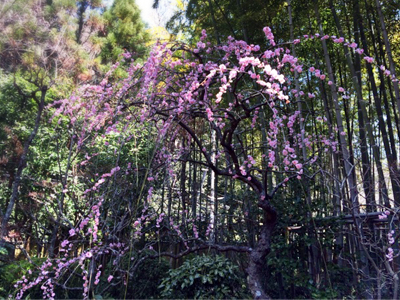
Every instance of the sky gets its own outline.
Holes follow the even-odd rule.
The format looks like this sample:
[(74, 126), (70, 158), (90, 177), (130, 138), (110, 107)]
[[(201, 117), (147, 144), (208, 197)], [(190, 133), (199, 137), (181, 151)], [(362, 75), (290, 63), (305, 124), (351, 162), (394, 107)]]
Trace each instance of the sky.
[(164, 26), (169, 16), (172, 14), (174, 5), (171, 4), (172, 1), (168, 0), (160, 1), (160, 9), (157, 11), (152, 8), (153, 0), (135, 0), (136, 4), (138, 5), (141, 11), (142, 20), (149, 25), (149, 27), (153, 28), (157, 26)]
[(151, 27), (159, 26), (158, 21), (157, 13), (152, 7), (153, 1), (151, 0), (136, 0), (136, 3), (139, 7), (141, 11), (142, 20), (146, 23)]

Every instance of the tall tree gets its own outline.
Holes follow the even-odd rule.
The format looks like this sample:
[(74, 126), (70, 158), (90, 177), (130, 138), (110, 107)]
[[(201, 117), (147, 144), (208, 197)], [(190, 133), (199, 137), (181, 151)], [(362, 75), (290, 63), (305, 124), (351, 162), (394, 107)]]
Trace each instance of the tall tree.
[(111, 8), (104, 13), (105, 23), (105, 40), (102, 47), (101, 56), (103, 62), (115, 62), (121, 54), (127, 51), (131, 53), (135, 56), (143, 56), (146, 51), (146, 44), (149, 40), (149, 34), (146, 32), (145, 27), (140, 15), (140, 11), (134, 0), (115, 0)]
[[(6, 1), (9, 5), (3, 12), (0, 21), (0, 28), (3, 33), (0, 38), (0, 68), (12, 76), (15, 90), (23, 100), (21, 101), (35, 103), (36, 108), (31, 112), (32, 122), (30, 132), (25, 140), (22, 153), (17, 164), (17, 169), (12, 187), (12, 192), (2, 217), (0, 239), (6, 235), (9, 221), (19, 194), (19, 190), (23, 172), (27, 164), (29, 150), (38, 132), (41, 122), (45, 105), (56, 95), (64, 89), (75, 85), (72, 76), (78, 76), (91, 67), (92, 62), (84, 59), (87, 55), (86, 51), (75, 42), (73, 25), (75, 20), (70, 13), (76, 7), (74, 1), (55, 0), (47, 3), (39, 0), (23, 1), (17, 0), (15, 1)], [(53, 97), (48, 97), (51, 90)]]

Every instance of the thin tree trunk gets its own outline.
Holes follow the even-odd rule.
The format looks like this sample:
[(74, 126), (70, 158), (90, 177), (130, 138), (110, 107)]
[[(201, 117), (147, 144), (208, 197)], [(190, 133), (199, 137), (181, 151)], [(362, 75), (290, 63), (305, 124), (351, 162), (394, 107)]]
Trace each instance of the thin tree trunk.
[[(364, 101), (361, 88), (362, 84), (360, 78), (357, 74), (348, 49), (348, 46), (344, 45), (344, 51), (347, 61), (348, 66), (350, 70), (354, 88), (355, 88), (359, 106), (361, 110), (359, 117), (360, 126), (363, 122), (365, 124), (366, 130), (370, 144), (372, 147), (373, 156), (377, 167), (379, 182), (384, 198), (385, 205), (390, 206), (386, 184), (382, 166), (380, 154), (380, 150), (375, 140), (369, 118), (368, 117), (365, 101)], [(331, 10), (335, 20), (336, 25), (338, 29), (340, 35), (343, 36), (343, 32), (333, 4), (332, 0), (329, 1)], [(370, 175), (371, 169), (370, 165), (364, 168), (368, 169), (367, 171), (367, 176), (366, 180), (373, 177)], [(365, 159), (365, 153), (363, 159), (363, 164), (366, 164)], [(365, 143), (362, 143), (362, 147), (365, 148)], [(359, 128), (363, 130), (365, 128)]]
[[(248, 34), (247, 35), (247, 30), (244, 23), (243, 22), (242, 20), (240, 23), (241, 28), (242, 26), (243, 40), (247, 43), (249, 43)], [(237, 7), (241, 13), (243, 10), (243, 9), (242, 5), (241, 0), (236, 0), (237, 6)]]
[[(359, 89), (357, 96), (358, 115), (360, 138), (360, 144), (362, 163), (362, 180), (364, 188), (367, 207), (368, 212), (374, 211), (375, 205), (375, 192), (374, 179), (372, 173), (373, 165), (371, 162), (369, 155), (367, 139), (365, 128), (365, 120), (369, 121), (368, 115), (364, 115), (364, 112), (362, 108), (361, 101), (364, 101), (362, 93), (361, 76), (361, 62), (360, 57), (357, 53), (354, 58), (354, 62), (353, 67), (355, 73), (353, 77), (353, 84), (358, 84), (357, 88)], [(357, 5), (356, 1), (353, 9), (354, 15), (353, 23), (354, 27), (355, 42), (359, 45), (359, 32), (357, 15), (355, 12)], [(340, 23), (337, 17), (335, 11), (335, 21), (340, 28)], [(348, 60), (348, 65), (350, 61), (353, 62), (352, 60)], [(380, 159), (378, 159), (378, 163), (380, 164)], [(351, 70), (351, 66), (349, 65), (349, 66)]]
[(38, 109), (37, 113), (34, 127), (30, 135), (26, 141), (24, 145), (23, 152), (20, 158), (18, 167), (13, 185), (11, 197), (1, 223), (0, 236), (0, 242), (2, 242), (4, 237), (7, 235), (7, 229), (8, 223), (12, 213), (19, 194), (19, 187), (21, 182), (23, 170), (26, 168), (29, 149), (33, 141), (37, 134), (40, 124), (45, 103), (45, 99), (48, 88), (44, 86), (40, 89), (41, 95), (38, 105)]
[[(391, 50), (391, 48), (387, 32), (385, 23), (384, 18), (381, 7), (380, 0), (376, 0), (376, 5), (379, 18), (381, 26), (383, 38), (389, 63), (390, 70), (391, 74), (392, 75), (396, 76), (396, 69)], [(400, 91), (398, 81), (393, 81), (393, 85), (395, 92), (397, 107), (400, 113)]]
[[(210, 198), (210, 239), (212, 243), (215, 243), (216, 239), (216, 235), (217, 213), (217, 205), (218, 207), (217, 198), (217, 175), (215, 171), (214, 170), (210, 170), (211, 174), (210, 179), (210, 194), (209, 198)], [(211, 129), (211, 161), (213, 165), (216, 165), (216, 151), (217, 147), (216, 134), (215, 130)]]
[[(297, 70), (294, 70), (295, 87), (297, 91), (295, 98), (297, 103), (297, 107), (299, 112), (299, 120), (300, 124), (302, 156), (303, 161), (307, 161), (307, 148), (305, 144), (304, 123), (302, 102), (299, 96), (300, 89), (299, 76)], [(307, 179), (303, 179), (306, 196), (306, 204), (308, 208), (307, 213), (307, 218), (310, 223), (308, 227), (308, 234), (313, 241), (317, 238), (314, 233), (311, 223), (312, 222), (311, 205), (311, 195), (309, 183)], [(309, 271), (311, 277), (316, 282), (316, 275), (317, 271), (315, 267), (315, 262), (317, 255), (317, 251), (316, 247), (313, 242), (309, 247), (308, 251)], [(291, 49), (293, 57), (296, 57), (296, 51), (294, 43), (293, 44), (294, 39), (293, 26), (292, 11), (291, 0), (287, 1), (288, 9), (290, 32)]]
[(237, 39), (234, 29), (226, 14), (222, 8), (219, 4), (217, 0), (214, 0), (214, 1), (217, 6), (219, 10), (223, 16), (226, 22), (230, 29), (232, 36), (236, 39)]
[(77, 10), (78, 20), (78, 27), (76, 33), (76, 40), (78, 44), (81, 44), (82, 41), (81, 40), (84, 22), (85, 14), (85, 12), (89, 5), (88, 1), (84, 0), (77, 2), (79, 3), (78, 12)]
[[(380, 32), (380, 26), (375, 26), (377, 33), (376, 35), (377, 41), (374, 45), (376, 55), (378, 64), (386, 66), (387, 65), (382, 42)], [(392, 100), (391, 102), (393, 111), (394, 120), (397, 130), (397, 136), (400, 141), (400, 124), (395, 102), (396, 102), (392, 92), (392, 83), (388, 77), (387, 82), (389, 90), (389, 94)], [(386, 114), (389, 119), (390, 116), (390, 107), (387, 98), (385, 85), (385, 81), (383, 71), (379, 68), (380, 79), (381, 83), (381, 89), (384, 96), (384, 101)], [(372, 33), (374, 28), (372, 23), (377, 24), (378, 22), (374, 13), (374, 11), (365, 0), (365, 4), (367, 8), (371, 9), (371, 13), (373, 21), (373, 23), (368, 13), (369, 26)], [(379, 51), (380, 52), (376, 51), (376, 44), (378, 45)], [(375, 35), (372, 35), (373, 40)], [(389, 126), (392, 123), (388, 123)], [(391, 150), (395, 153), (396, 151)], [(390, 133), (390, 126), (389, 131)]]
[[(358, 213), (359, 208), (358, 197), (358, 192), (354, 174), (355, 171), (354, 166), (350, 162), (350, 155), (347, 144), (347, 141), (344, 134), (339, 134), (342, 155), (344, 160), (344, 164), (347, 180), (349, 184), (350, 193), (352, 208), (353, 213)], [(327, 67), (329, 80), (334, 84), (330, 85), (334, 104), (334, 108), (336, 117), (337, 124), (339, 132), (344, 132), (343, 120), (341, 114), (341, 109), (339, 105), (337, 91), (333, 72), (330, 58), (325, 39), (322, 43), (326, 66)], [(317, 3), (315, 4), (315, 10), (318, 22), (320, 33), (323, 37), (324, 34), (320, 18), (319, 11)]]
[(218, 44), (221, 44), (220, 36), (218, 28), (217, 23), (214, 12), (214, 9), (211, 0), (208, 0), (209, 8), (210, 8), (210, 12), (214, 28), (215, 36), (216, 40)]
[[(394, 198), (397, 203), (400, 203), (400, 176), (399, 171), (397, 167), (398, 166), (395, 148), (391, 148), (389, 143), (388, 134), (386, 129), (384, 115), (382, 109), (382, 105), (381, 100), (378, 94), (376, 83), (372, 68), (370, 64), (366, 65), (373, 96), (376, 110), (378, 117), (378, 125), (380, 130), (382, 134), (382, 138), (385, 151), (386, 155), (389, 165), (389, 172), (391, 180), (393, 191)], [(359, 26), (360, 34), (364, 50), (366, 55), (369, 56), (367, 43), (364, 31), (364, 27), (362, 22), (360, 10), (359, 5), (356, 6), (357, 11)], [(390, 115), (387, 116), (388, 122), (391, 121)], [(390, 138), (394, 140), (393, 136)], [(358, 5), (358, 0), (356, 2)], [(394, 153), (391, 151), (394, 150)]]
[[(338, 154), (331, 149), (330, 151), (332, 156), (333, 162), (333, 169), (332, 173), (334, 174), (334, 183), (333, 200), (334, 210), (333, 215), (338, 216), (342, 213), (341, 206), (341, 195), (342, 195), (339, 182), (340, 182), (339, 161)], [(328, 128), (329, 136), (333, 136), (334, 132), (333, 131), (332, 117), (330, 111), (330, 106), (329, 106), (325, 88), (323, 83), (321, 83), (321, 93), (324, 103), (325, 112), (327, 119)], [(335, 234), (335, 243), (339, 249), (339, 252), (343, 247), (343, 230), (338, 230)], [(343, 262), (341, 257), (339, 255), (338, 260), (338, 265), (342, 266)]]
[[(48, 251), (50, 259), (54, 257), (57, 238), (58, 232), (63, 214), (64, 208), (64, 204), (65, 194), (66, 193), (62, 192), (59, 199), (58, 200), (58, 207), (56, 223), (53, 228), (52, 235), (50, 241), (50, 245)], [(62, 188), (63, 190), (67, 188), (67, 185), (68, 175), (71, 163), (72, 154), (73, 142), (71, 141), (69, 149), (69, 153), (68, 157), (67, 164), (65, 171), (64, 178), (62, 178), (62, 173), (60, 161), (60, 158), (58, 158), (60, 176), (61, 178)]]

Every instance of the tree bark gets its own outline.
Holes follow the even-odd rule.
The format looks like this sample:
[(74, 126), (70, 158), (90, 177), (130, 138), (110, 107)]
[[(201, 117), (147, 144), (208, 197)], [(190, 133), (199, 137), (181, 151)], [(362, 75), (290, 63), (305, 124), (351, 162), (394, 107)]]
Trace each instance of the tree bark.
[[(389, 165), (389, 172), (391, 180), (393, 191), (394, 198), (397, 203), (400, 203), (400, 175), (399, 171), (397, 167), (398, 166), (395, 148), (391, 148), (388, 137), (388, 133), (386, 129), (386, 124), (384, 116), (382, 109), (382, 105), (381, 100), (378, 94), (376, 83), (372, 68), (370, 64), (366, 64), (368, 74), (370, 82), (374, 100), (377, 116), (378, 114), (378, 125), (382, 135), (382, 139), (386, 155)], [(360, 35), (364, 51), (367, 56), (369, 56), (367, 43), (364, 31), (364, 27), (362, 22), (360, 10), (359, 6), (357, 4), (356, 9), (357, 18), (359, 26)], [(390, 114), (387, 118), (387, 122), (391, 121)], [(358, 0), (355, 2), (358, 4), (358, 3)], [(391, 139), (394, 139), (392, 135)]]
[[(362, 138), (364, 133), (363, 133), (365, 129), (370, 143), (377, 168), (379, 180), (379, 182), (384, 199), (384, 203), (390, 208), (387, 189), (380, 156), (380, 151), (374, 137), (370, 121), (368, 117), (366, 106), (365, 102), (363, 98), (361, 89), (362, 83), (356, 73), (355, 67), (348, 49), (348, 46), (344, 45), (344, 51), (352, 79), (354, 88), (355, 88), (359, 107), (361, 111), (359, 113), (360, 130), (361, 132), (360, 134)], [(366, 180), (371, 180), (372, 177), (371, 172), (371, 168), (370, 164), (366, 162), (368, 154), (363, 153), (363, 166), (367, 176)], [(343, 32), (333, 4), (332, 0), (329, 1), (331, 10), (335, 20), (336, 25), (338, 29), (340, 35), (344, 37)], [(361, 144), (364, 151), (366, 143), (363, 140)], [(361, 127), (361, 125), (365, 125), (366, 129)]]
[(41, 95), (38, 105), (38, 109), (37, 113), (34, 127), (30, 135), (26, 141), (24, 145), (23, 152), (20, 158), (17, 171), (15, 176), (15, 180), (13, 184), (11, 197), (1, 223), (0, 236), (0, 242), (3, 242), (4, 237), (7, 235), (7, 229), (8, 223), (14, 208), (19, 192), (19, 187), (21, 182), (23, 170), (26, 168), (27, 162), (27, 158), (31, 144), (36, 136), (39, 128), (45, 103), (45, 99), (48, 88), (47, 86), (43, 86), (40, 91)]
[[(349, 185), (351, 202), (354, 213), (358, 213), (359, 208), (358, 197), (358, 192), (354, 174), (355, 170), (351, 162), (350, 154), (347, 145), (347, 141), (344, 135), (339, 134), (340, 143), (345, 169), (347, 180)], [(338, 129), (340, 133), (344, 131), (343, 121), (341, 113), (341, 109), (338, 102), (338, 96), (334, 76), (330, 58), (325, 39), (322, 43), (326, 66), (327, 67), (329, 80), (334, 83), (330, 86), (334, 104), (335, 108), (334, 108)], [(316, 2), (315, 10), (318, 22), (320, 33), (322, 37), (324, 33), (322, 26), (319, 13), (318, 5)]]
[[(387, 55), (389, 62), (390, 71), (392, 76), (396, 76), (395, 64), (393, 58), (390, 44), (383, 15), (380, 3), (380, 0), (376, 0), (376, 5), (379, 18), (381, 25), (382, 33), (385, 46)], [(397, 80), (393, 80), (393, 85), (395, 92), (397, 107), (400, 113), (400, 93), (399, 84)]]
[(263, 223), (260, 234), (259, 239), (256, 246), (251, 252), (249, 256), (249, 265), (247, 269), (248, 277), (247, 279), (249, 288), (251, 292), (254, 299), (271, 299), (269, 295), (265, 291), (264, 285), (266, 256), (269, 254), (271, 246), (271, 239), (272, 235), (277, 219), (277, 214), (274, 208), (269, 203), (270, 198), (265, 200), (260, 200), (259, 205), (264, 211), (263, 219)]
[(85, 0), (83, 0), (78, 2), (79, 5), (77, 13), (78, 17), (78, 27), (76, 33), (76, 40), (78, 44), (81, 44), (82, 43), (81, 38), (82, 38), (82, 34), (84, 23), (85, 13), (87, 9), (89, 6), (89, 2)]
[[(305, 144), (304, 123), (302, 102), (299, 96), (300, 89), (299, 76), (297, 70), (294, 70), (295, 87), (297, 91), (295, 97), (297, 104), (297, 108), (300, 113), (299, 118), (300, 128), (302, 157), (303, 161), (307, 161), (307, 148)], [(308, 250), (308, 254), (309, 272), (311, 277), (315, 282), (317, 270), (315, 268), (315, 261), (318, 254), (315, 245), (311, 244)], [(290, 38), (292, 55), (297, 58), (295, 46), (293, 42), (294, 40), (293, 24), (292, 11), (291, 0), (287, 2), (288, 4), (288, 9), (290, 32)], [(307, 179), (303, 179), (304, 185), (306, 192), (306, 204), (308, 208), (311, 208), (311, 195), (309, 183)], [(307, 210), (307, 218), (310, 222), (307, 233), (313, 241), (316, 237), (311, 225), (312, 217), (311, 210)]]

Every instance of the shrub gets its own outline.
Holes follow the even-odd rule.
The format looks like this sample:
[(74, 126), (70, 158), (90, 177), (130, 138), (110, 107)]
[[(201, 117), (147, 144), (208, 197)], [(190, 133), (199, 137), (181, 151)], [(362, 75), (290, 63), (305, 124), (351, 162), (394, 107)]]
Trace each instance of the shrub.
[(215, 299), (228, 298), (245, 298), (249, 296), (246, 290), (246, 286), (244, 278), (239, 275), (238, 267), (223, 256), (218, 255), (214, 256), (201, 255), (185, 261), (179, 268), (169, 271), (167, 276), (162, 282), (160, 286), (162, 290), (161, 295), (165, 298), (211, 298)]

